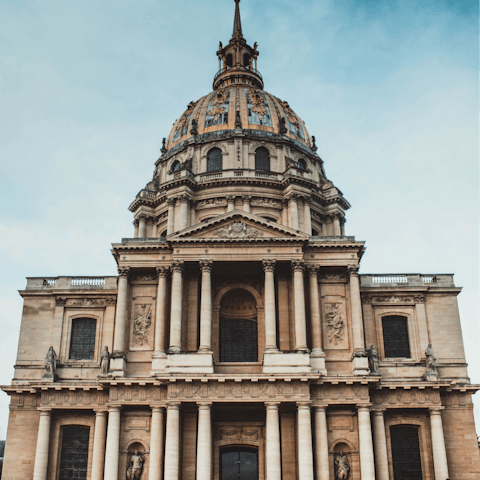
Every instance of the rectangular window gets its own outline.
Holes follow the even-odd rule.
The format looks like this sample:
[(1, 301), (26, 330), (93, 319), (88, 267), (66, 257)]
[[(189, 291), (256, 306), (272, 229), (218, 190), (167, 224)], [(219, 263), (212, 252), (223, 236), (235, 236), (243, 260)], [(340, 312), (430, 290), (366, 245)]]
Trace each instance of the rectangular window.
[(393, 315), (391, 316), (386, 316), (382, 318), (384, 345), (385, 358), (411, 358), (408, 330), (408, 320), (406, 317)]
[(91, 318), (78, 318), (72, 320), (71, 339), (69, 359), (74, 360), (94, 360), (96, 328), (96, 320)]
[(399, 426), (394, 426), (390, 427), (392, 454), (392, 459), (394, 475), (394, 480), (423, 480), (418, 430), (416, 426), (403, 425)]
[(62, 435), (60, 459), (60, 468), (58, 480), (86, 480), (87, 476), (88, 458), (89, 434), (89, 427), (77, 426), (66, 426), (62, 428)]

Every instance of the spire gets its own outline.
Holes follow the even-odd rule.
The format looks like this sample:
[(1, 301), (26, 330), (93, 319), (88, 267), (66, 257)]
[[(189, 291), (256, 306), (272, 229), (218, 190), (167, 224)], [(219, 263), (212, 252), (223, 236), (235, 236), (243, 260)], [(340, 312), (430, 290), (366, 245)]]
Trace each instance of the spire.
[(234, 24), (232, 38), (243, 38), (241, 23), (240, 10), (239, 6), (240, 0), (235, 0), (236, 5), (235, 10)]

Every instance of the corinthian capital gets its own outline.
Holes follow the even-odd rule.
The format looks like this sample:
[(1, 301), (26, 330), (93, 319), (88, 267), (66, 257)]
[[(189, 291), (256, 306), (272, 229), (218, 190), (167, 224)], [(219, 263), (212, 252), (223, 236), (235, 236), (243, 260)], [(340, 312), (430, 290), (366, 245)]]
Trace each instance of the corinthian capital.
[(161, 266), (157, 266), (156, 268), (157, 276), (160, 277), (158, 278), (163, 277), (167, 278), (170, 272), (170, 268), (169, 267)]
[(264, 272), (274, 272), (276, 263), (276, 260), (264, 259), (262, 262), (262, 267), (263, 265)]
[(213, 265), (213, 261), (211, 260), (200, 260), (199, 263), (200, 269), (202, 272), (206, 272), (210, 273), (212, 271)]
[(130, 267), (124, 267), (118, 266), (117, 271), (118, 269), (118, 275), (121, 277), (126, 277), (128, 278), (130, 271)]
[(167, 200), (166, 201), (168, 206), (175, 206), (176, 202), (176, 198), (174, 197), (170, 197), (172, 198), (167, 198)]
[(178, 260), (172, 262), (171, 268), (173, 272), (178, 272), (182, 273), (184, 269), (184, 261), (182, 260)]
[(359, 266), (357, 265), (348, 265), (347, 267), (347, 271), (350, 277), (351, 276), (358, 276)]
[(291, 263), (291, 267), (293, 272), (297, 271), (301, 271), (303, 273), (305, 266), (305, 262), (302, 260), (292, 260)]
[(229, 195), (225, 198), (227, 198), (227, 202), (230, 203), (231, 203), (235, 202), (236, 198), (236, 196), (234, 195)]
[(310, 265), (308, 265), (307, 268), (308, 272), (310, 277), (316, 277), (318, 276), (319, 268), (318, 266)]

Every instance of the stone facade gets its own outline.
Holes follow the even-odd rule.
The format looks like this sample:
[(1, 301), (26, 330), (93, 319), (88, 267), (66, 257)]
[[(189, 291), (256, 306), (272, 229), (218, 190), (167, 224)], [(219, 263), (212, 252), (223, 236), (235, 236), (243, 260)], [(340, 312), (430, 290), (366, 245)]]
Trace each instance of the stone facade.
[[(358, 275), (365, 244), (344, 233), (345, 213), (350, 205), (327, 177), (313, 138), (287, 103), (263, 91), (263, 80), (257, 69), (258, 47), (248, 47), (241, 30), (238, 0), (231, 43), (218, 49), (219, 67), (212, 93), (189, 105), (166, 139), (152, 179), (129, 206), (134, 216), (134, 236), (113, 244), (112, 252), (118, 264), (118, 277), (27, 278), (19, 345), (12, 385), (1, 387), (11, 398), (3, 476), (9, 480), (118, 479), (153, 480), (229, 480), (228, 459), (238, 454), (238, 469), (256, 467), (250, 478), (316, 480), (400, 480), (406, 464), (423, 480), (478, 480), (480, 472), (471, 396), (479, 388), (468, 379), (456, 297), (461, 289), (455, 286), (452, 275)], [(82, 428), (84, 443), (78, 445), (75, 472), (70, 472), (65, 456), (68, 427)], [(416, 441), (397, 442), (408, 435)]]

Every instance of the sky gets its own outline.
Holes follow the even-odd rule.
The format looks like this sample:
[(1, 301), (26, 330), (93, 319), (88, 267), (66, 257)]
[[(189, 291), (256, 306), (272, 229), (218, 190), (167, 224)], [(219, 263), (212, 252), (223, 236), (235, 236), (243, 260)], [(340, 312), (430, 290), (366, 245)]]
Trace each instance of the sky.
[[(189, 103), (210, 92), (218, 64), (216, 53), (220, 39), (226, 45), (232, 33), (234, 3), (230, 0), (76, 0), (0, 0), (0, 345), (0, 384), (10, 384), (13, 373), (23, 301), (16, 291), (25, 288), (27, 276), (91, 276), (116, 275), (116, 264), (109, 251), (111, 243), (133, 236), (132, 216), (127, 207), (151, 178), (162, 140)], [(455, 284), (464, 288), (458, 299), (471, 382), (480, 383), (478, 292), (478, 2), (445, 0), (244, 0), (240, 3), (244, 36), (251, 45), (257, 40), (260, 53), (258, 64), (267, 91), (288, 102), (314, 136), (328, 176), (353, 206), (347, 213), (346, 233), (367, 242), (360, 273), (455, 273)], [(0, 392), (0, 440), (5, 438), (8, 415), (8, 396)], [(475, 395), (476, 428), (480, 434), (480, 394)]]

